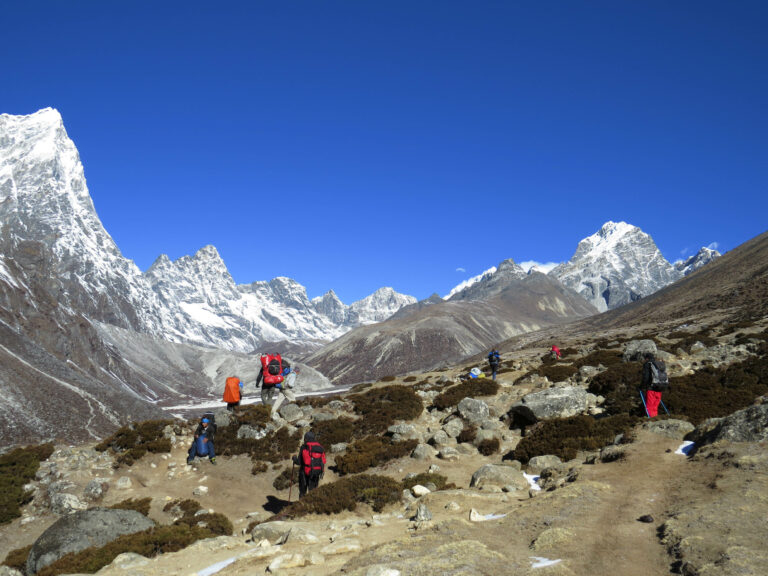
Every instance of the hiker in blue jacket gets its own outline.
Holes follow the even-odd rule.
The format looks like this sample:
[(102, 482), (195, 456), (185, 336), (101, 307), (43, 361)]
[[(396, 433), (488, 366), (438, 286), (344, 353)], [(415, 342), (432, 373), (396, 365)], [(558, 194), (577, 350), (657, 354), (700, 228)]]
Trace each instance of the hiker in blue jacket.
[(495, 380), (497, 371), (500, 363), (500, 356), (499, 352), (494, 348), (488, 355), (488, 360), (492, 374), (492, 379)]
[(211, 463), (215, 465), (216, 461), (214, 445), (214, 430), (210, 425), (210, 418), (204, 417), (196, 429), (193, 442), (188, 452), (187, 464), (192, 464), (194, 460), (197, 456), (208, 456)]

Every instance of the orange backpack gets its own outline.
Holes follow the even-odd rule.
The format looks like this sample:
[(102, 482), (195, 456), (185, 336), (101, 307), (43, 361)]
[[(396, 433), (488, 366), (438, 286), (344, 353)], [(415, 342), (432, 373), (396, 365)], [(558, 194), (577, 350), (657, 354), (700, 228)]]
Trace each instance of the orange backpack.
[(228, 377), (226, 380), (225, 389), (223, 399), (224, 402), (231, 403), (236, 403), (241, 400), (240, 387), (239, 388), (240, 380), (238, 377)]

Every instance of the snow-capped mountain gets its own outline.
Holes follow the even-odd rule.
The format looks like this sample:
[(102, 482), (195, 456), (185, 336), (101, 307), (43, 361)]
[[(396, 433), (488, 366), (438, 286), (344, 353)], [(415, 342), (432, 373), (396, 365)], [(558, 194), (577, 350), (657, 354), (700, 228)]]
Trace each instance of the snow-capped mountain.
[(613, 309), (651, 294), (682, 277), (682, 273), (665, 259), (650, 236), (638, 228), (624, 222), (609, 222), (603, 225), (599, 231), (580, 242), (574, 255), (569, 261), (554, 268), (550, 274), (567, 286), (580, 294), (601, 311)]
[(390, 317), (401, 308), (408, 305), (416, 303), (417, 299), (411, 296), (400, 294), (390, 287), (381, 287), (372, 294), (362, 299), (352, 303), (349, 307), (350, 313), (356, 320), (355, 325), (365, 325), (383, 321)]
[[(453, 301), (462, 300), (478, 300), (485, 299), (492, 295), (496, 294), (507, 288), (512, 282), (524, 279), (528, 274), (511, 259), (503, 260), (497, 267), (491, 268), (478, 277), (473, 278), (458, 286), (452, 290), (449, 299)], [(459, 289), (463, 284), (468, 284), (464, 287)]]
[(679, 260), (674, 263), (675, 268), (686, 276), (712, 261), (713, 260), (721, 256), (721, 254), (717, 251), (703, 246), (696, 254), (685, 260)]
[(462, 282), (453, 288), (443, 299), (448, 300), (455, 295), (475, 284), (481, 281), (489, 279), (497, 271), (497, 267), (493, 266), (480, 274), (470, 278)]
[(86, 314), (91, 319), (178, 342), (191, 342), (248, 353), (263, 342), (294, 341), (318, 342), (332, 340), (356, 325), (383, 320), (401, 307), (416, 300), (385, 288), (350, 306), (342, 316), (327, 303), (318, 307), (308, 299), (305, 288), (293, 280), (283, 277), (241, 285), (235, 283), (215, 248), (207, 245), (192, 256), (185, 256), (174, 261), (162, 254), (144, 275), (132, 261), (124, 257), (99, 220), (88, 191), (81, 162), (74, 144), (68, 137), (59, 112), (49, 108), (27, 116), (0, 115), (0, 253), (13, 256), (27, 240), (45, 243), (53, 259), (53, 274), (61, 280), (63, 289), (56, 296), (62, 305)]

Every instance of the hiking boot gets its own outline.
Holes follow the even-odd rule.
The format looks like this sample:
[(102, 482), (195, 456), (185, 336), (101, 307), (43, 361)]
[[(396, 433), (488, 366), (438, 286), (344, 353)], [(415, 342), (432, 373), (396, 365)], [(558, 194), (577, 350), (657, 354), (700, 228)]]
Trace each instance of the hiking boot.
[(188, 464), (186, 465), (193, 465), (194, 463), (194, 459), (187, 459), (186, 463)]
[(216, 458), (214, 457), (212, 458), (209, 459), (209, 460), (211, 464), (216, 465)]

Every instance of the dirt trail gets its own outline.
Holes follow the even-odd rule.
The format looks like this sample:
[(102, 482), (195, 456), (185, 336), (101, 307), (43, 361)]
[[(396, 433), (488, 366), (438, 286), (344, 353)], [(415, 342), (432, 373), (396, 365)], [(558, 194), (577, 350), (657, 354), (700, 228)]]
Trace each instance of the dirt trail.
[[(581, 563), (594, 575), (606, 575), (641, 576), (670, 573), (670, 559), (658, 538), (657, 529), (666, 518), (666, 512), (679, 495), (682, 480), (690, 487), (697, 467), (691, 465), (684, 456), (673, 453), (682, 442), (642, 431), (636, 442), (627, 447), (625, 461), (583, 467), (583, 480), (594, 480), (610, 486), (586, 517), (582, 519), (583, 524), (578, 528), (577, 548), (572, 549), (574, 564)], [(651, 515), (655, 521), (646, 524), (637, 520), (644, 515)]]

